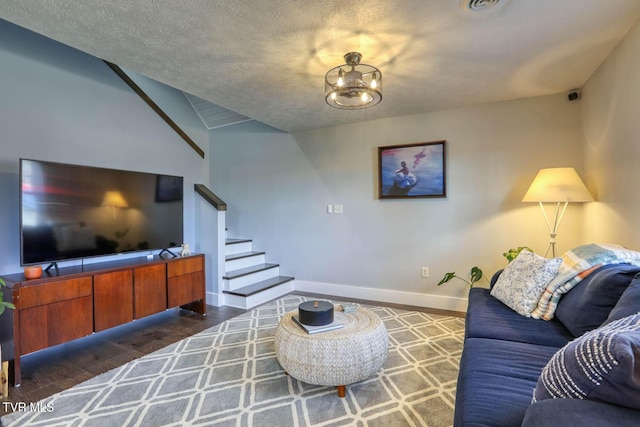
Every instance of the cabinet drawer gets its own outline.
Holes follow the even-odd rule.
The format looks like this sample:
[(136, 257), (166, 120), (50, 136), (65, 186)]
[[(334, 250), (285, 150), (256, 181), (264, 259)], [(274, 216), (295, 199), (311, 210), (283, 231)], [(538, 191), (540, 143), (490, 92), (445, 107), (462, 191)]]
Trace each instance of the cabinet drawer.
[(167, 273), (169, 278), (199, 271), (201, 271), (204, 269), (203, 264), (204, 266), (203, 256), (196, 256), (192, 257), (186, 258), (173, 261), (167, 263)]
[(47, 306), (48, 318), (47, 324), (48, 338), (48, 345), (53, 346), (92, 334), (93, 330), (93, 305), (91, 296), (80, 298), (53, 304)]
[(19, 289), (19, 299), (16, 305), (19, 310), (28, 308), (92, 295), (92, 281), (90, 276), (73, 279), (63, 280), (59, 280), (31, 286), (24, 286)]
[(134, 317), (138, 319), (167, 309), (167, 287), (166, 268), (164, 264), (140, 267), (134, 269)]
[(19, 311), (20, 325), (20, 354), (26, 354), (89, 335), (93, 332), (93, 308), (91, 296), (83, 297), (25, 309)]
[(204, 276), (202, 271), (192, 273), (169, 278), (168, 283), (168, 303), (169, 307), (173, 307), (187, 304), (194, 301), (205, 299), (205, 293)]
[(19, 317), (20, 327), (20, 354), (26, 354), (49, 347), (48, 346), (48, 340), (47, 327), (48, 317), (47, 306), (42, 306), (38, 307), (32, 307), (20, 310), (16, 313)]
[(95, 331), (98, 332), (133, 320), (133, 270), (122, 270), (107, 273), (103, 273), (94, 275), (94, 288), (93, 295)]

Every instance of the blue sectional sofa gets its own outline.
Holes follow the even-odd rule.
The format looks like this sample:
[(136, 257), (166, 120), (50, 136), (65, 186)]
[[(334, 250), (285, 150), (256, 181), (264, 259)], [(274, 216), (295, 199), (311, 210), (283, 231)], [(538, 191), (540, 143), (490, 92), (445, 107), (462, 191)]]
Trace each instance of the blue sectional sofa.
[[(465, 339), (457, 386), (454, 426), (563, 426), (640, 426), (640, 401), (635, 408), (589, 399), (552, 398), (532, 403), (533, 392), (543, 369), (556, 352), (585, 331), (594, 330), (608, 321), (613, 309), (632, 313), (640, 311), (640, 267), (624, 264), (602, 266), (589, 275), (559, 301), (555, 317), (549, 322), (519, 315), (490, 294), (490, 289), (474, 288), (470, 290), (466, 324)], [(640, 377), (640, 351), (638, 349), (634, 375), (635, 381)], [(625, 293), (624, 307), (615, 307)], [(495, 285), (499, 272), (491, 280), (491, 286)], [(633, 281), (635, 290), (630, 289)], [(633, 394), (629, 399), (637, 399)]]

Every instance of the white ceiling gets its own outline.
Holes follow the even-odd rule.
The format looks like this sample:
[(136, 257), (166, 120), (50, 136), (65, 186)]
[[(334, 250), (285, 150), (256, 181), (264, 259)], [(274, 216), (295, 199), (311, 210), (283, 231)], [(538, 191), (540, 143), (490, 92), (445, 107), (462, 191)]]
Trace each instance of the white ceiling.
[(195, 96), (187, 93), (184, 93), (187, 99), (200, 118), (203, 123), (209, 130), (244, 122), (252, 120), (249, 118), (241, 115)]
[[(474, 12), (461, 9), (459, 0), (214, 0), (131, 0), (69, 0), (63, 1), (1, 0), (0, 17), (58, 41), (134, 71), (235, 112), (288, 132), (469, 105), (563, 92), (582, 85), (640, 18), (640, 0), (500, 0), (495, 8)], [(343, 62), (343, 55), (351, 50), (363, 53), (363, 62), (379, 67), (383, 74), (383, 101), (375, 107), (354, 111), (332, 109), (324, 101), (324, 73)], [(474, 0), (479, 4), (492, 1)]]

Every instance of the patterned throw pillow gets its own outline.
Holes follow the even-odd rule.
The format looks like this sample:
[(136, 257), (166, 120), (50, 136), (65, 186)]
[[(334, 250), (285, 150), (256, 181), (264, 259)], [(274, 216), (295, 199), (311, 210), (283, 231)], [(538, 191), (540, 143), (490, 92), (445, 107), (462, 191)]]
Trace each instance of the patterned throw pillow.
[(631, 282), (620, 298), (604, 323), (603, 326), (621, 318), (626, 317), (633, 314), (640, 313), (640, 273), (638, 273)]
[(546, 259), (530, 251), (523, 251), (503, 271), (491, 291), (491, 295), (509, 307), (522, 316), (529, 317), (531, 312), (536, 306), (540, 297), (547, 285), (556, 275), (562, 260), (561, 258)]
[(555, 354), (542, 371), (533, 394), (533, 402), (553, 398), (572, 398), (598, 400), (640, 410), (640, 371), (637, 367), (640, 361), (640, 312), (618, 320), (589, 332), (569, 343)]

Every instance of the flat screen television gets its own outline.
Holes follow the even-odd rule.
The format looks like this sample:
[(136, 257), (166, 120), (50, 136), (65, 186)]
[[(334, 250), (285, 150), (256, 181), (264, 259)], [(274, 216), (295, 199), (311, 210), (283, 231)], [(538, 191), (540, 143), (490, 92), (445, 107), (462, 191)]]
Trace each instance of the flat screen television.
[(27, 159), (20, 159), (20, 203), (21, 265), (39, 264), (140, 251), (160, 250), (179, 245), (183, 240), (183, 177), (67, 164)]

